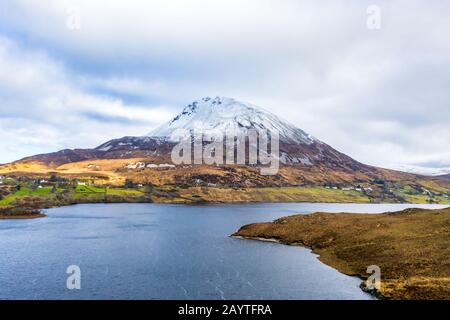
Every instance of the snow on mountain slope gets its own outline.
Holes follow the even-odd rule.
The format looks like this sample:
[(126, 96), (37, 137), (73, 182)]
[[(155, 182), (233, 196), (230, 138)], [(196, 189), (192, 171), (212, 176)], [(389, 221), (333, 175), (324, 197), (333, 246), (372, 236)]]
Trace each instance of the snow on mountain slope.
[(312, 166), (321, 164), (331, 168), (341, 167), (349, 170), (366, 169), (362, 164), (341, 153), (296, 127), (265, 110), (252, 104), (240, 102), (231, 98), (220, 97), (212, 98), (206, 97), (192, 103), (185, 107), (181, 113), (176, 116), (170, 121), (142, 137), (126, 137), (109, 141), (96, 148), (96, 150), (103, 153), (102, 157), (119, 158), (138, 156), (170, 156), (173, 146), (181, 139), (190, 137), (192, 129), (197, 134), (203, 134), (235, 136), (246, 133), (248, 129), (263, 130), (279, 133), (279, 158), (281, 163), (288, 165), (295, 165)]
[(347, 172), (364, 171), (373, 171), (374, 169), (364, 165), (329, 146), (296, 127), (265, 110), (252, 104), (240, 102), (234, 99), (221, 97), (211, 98), (207, 97), (194, 102), (185, 107), (182, 112), (167, 123), (154, 130), (145, 136), (137, 137), (128, 136), (108, 141), (92, 150), (83, 150), (71, 153), (61, 152), (31, 157), (27, 160), (37, 160), (44, 163), (52, 163), (59, 165), (64, 163), (89, 159), (119, 159), (144, 157), (165, 163), (171, 159), (171, 153), (180, 138), (180, 130), (183, 135), (190, 136), (189, 131), (196, 130), (200, 134), (215, 134), (233, 136), (245, 135), (248, 129), (265, 130), (278, 133), (279, 137), (279, 145), (278, 156), (281, 163), (287, 165), (300, 165), (306, 167), (318, 166), (332, 170), (340, 169)]
[(213, 98), (205, 97), (186, 106), (182, 112), (170, 121), (149, 133), (148, 136), (155, 137), (168, 137), (173, 140), (179, 140), (178, 132), (182, 129), (187, 130), (194, 130), (205, 133), (215, 133), (225, 135), (236, 135), (247, 129), (267, 130), (273, 132), (278, 132), (281, 140), (286, 140), (293, 142), (307, 144), (311, 144), (319, 141), (310, 135), (290, 124), (280, 119), (275, 115), (261, 108), (251, 104), (240, 102), (232, 98), (220, 97)]

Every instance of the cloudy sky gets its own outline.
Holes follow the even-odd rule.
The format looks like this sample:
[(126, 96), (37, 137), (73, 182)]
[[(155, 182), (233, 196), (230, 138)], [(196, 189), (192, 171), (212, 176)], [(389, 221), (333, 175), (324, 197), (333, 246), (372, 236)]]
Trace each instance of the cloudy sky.
[(262, 106), (343, 152), (365, 163), (384, 166), (411, 165), (435, 168), (450, 167), (450, 2), (446, 0), (435, 1), (295, 0), (161, 0), (145, 1), (55, 0), (25, 1), (1, 0), (0, 8), (0, 164), (29, 155), (76, 147), (94, 147), (110, 139), (128, 135), (142, 135), (169, 119), (190, 102), (205, 96), (227, 96)]

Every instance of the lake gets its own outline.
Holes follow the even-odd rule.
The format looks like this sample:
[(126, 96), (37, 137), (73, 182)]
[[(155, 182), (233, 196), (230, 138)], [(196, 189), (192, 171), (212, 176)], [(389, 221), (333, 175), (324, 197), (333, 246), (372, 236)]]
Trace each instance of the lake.
[[(197, 206), (156, 204), (99, 204), (79, 205), (45, 210), (49, 217), (32, 220), (0, 220), (0, 299), (348, 299), (373, 299), (359, 289), (360, 279), (344, 275), (322, 263), (306, 248), (287, 246), (271, 243), (230, 238), (229, 235), (245, 224), (273, 220), (282, 216), (319, 211), (332, 212), (355, 212), (372, 213), (400, 210), (409, 207), (425, 207), (436, 208), (444, 206), (380, 204), (331, 204), (311, 203), (261, 204), (233, 204)], [(78, 265), (81, 270), (81, 290), (69, 290), (66, 286), (67, 277), (66, 270), (69, 265)]]

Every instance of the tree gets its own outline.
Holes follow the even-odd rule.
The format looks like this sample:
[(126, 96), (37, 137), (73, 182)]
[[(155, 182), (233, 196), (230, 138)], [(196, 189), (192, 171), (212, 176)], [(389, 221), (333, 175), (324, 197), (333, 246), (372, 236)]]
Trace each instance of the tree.
[(149, 183), (147, 184), (145, 184), (143, 189), (144, 193), (152, 193), (154, 188), (153, 184)]
[(134, 188), (135, 186), (134, 182), (130, 179), (126, 179), (124, 186), (124, 188)]

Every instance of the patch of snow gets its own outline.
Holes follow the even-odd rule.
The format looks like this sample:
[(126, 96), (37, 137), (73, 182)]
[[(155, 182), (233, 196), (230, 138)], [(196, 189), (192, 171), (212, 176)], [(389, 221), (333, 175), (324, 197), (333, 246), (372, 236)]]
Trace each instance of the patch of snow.
[(169, 122), (150, 132), (147, 136), (152, 137), (168, 137), (169, 140), (176, 141), (186, 137), (186, 131), (197, 130), (202, 133), (217, 134), (223, 136), (237, 136), (244, 133), (249, 129), (264, 130), (272, 132), (278, 132), (281, 139), (287, 139), (291, 141), (300, 143), (311, 144), (317, 141), (315, 138), (285, 121), (281, 119), (277, 116), (257, 106), (248, 103), (240, 102), (231, 98), (221, 97), (211, 98), (207, 97), (190, 104), (179, 114)]
[(413, 165), (398, 164), (395, 164), (391, 165), (380, 165), (380, 167), (384, 167), (385, 168), (404, 172), (422, 175), (429, 176), (438, 176), (443, 175), (450, 174), (450, 167), (437, 168), (433, 168)]
[(312, 161), (307, 157), (306, 156), (302, 158), (298, 158), (298, 159), (301, 163), (302, 165), (311, 166), (313, 165)]
[(103, 151), (105, 152), (110, 150), (113, 146), (109, 143), (106, 144), (99, 147), (98, 146), (98, 150)]

